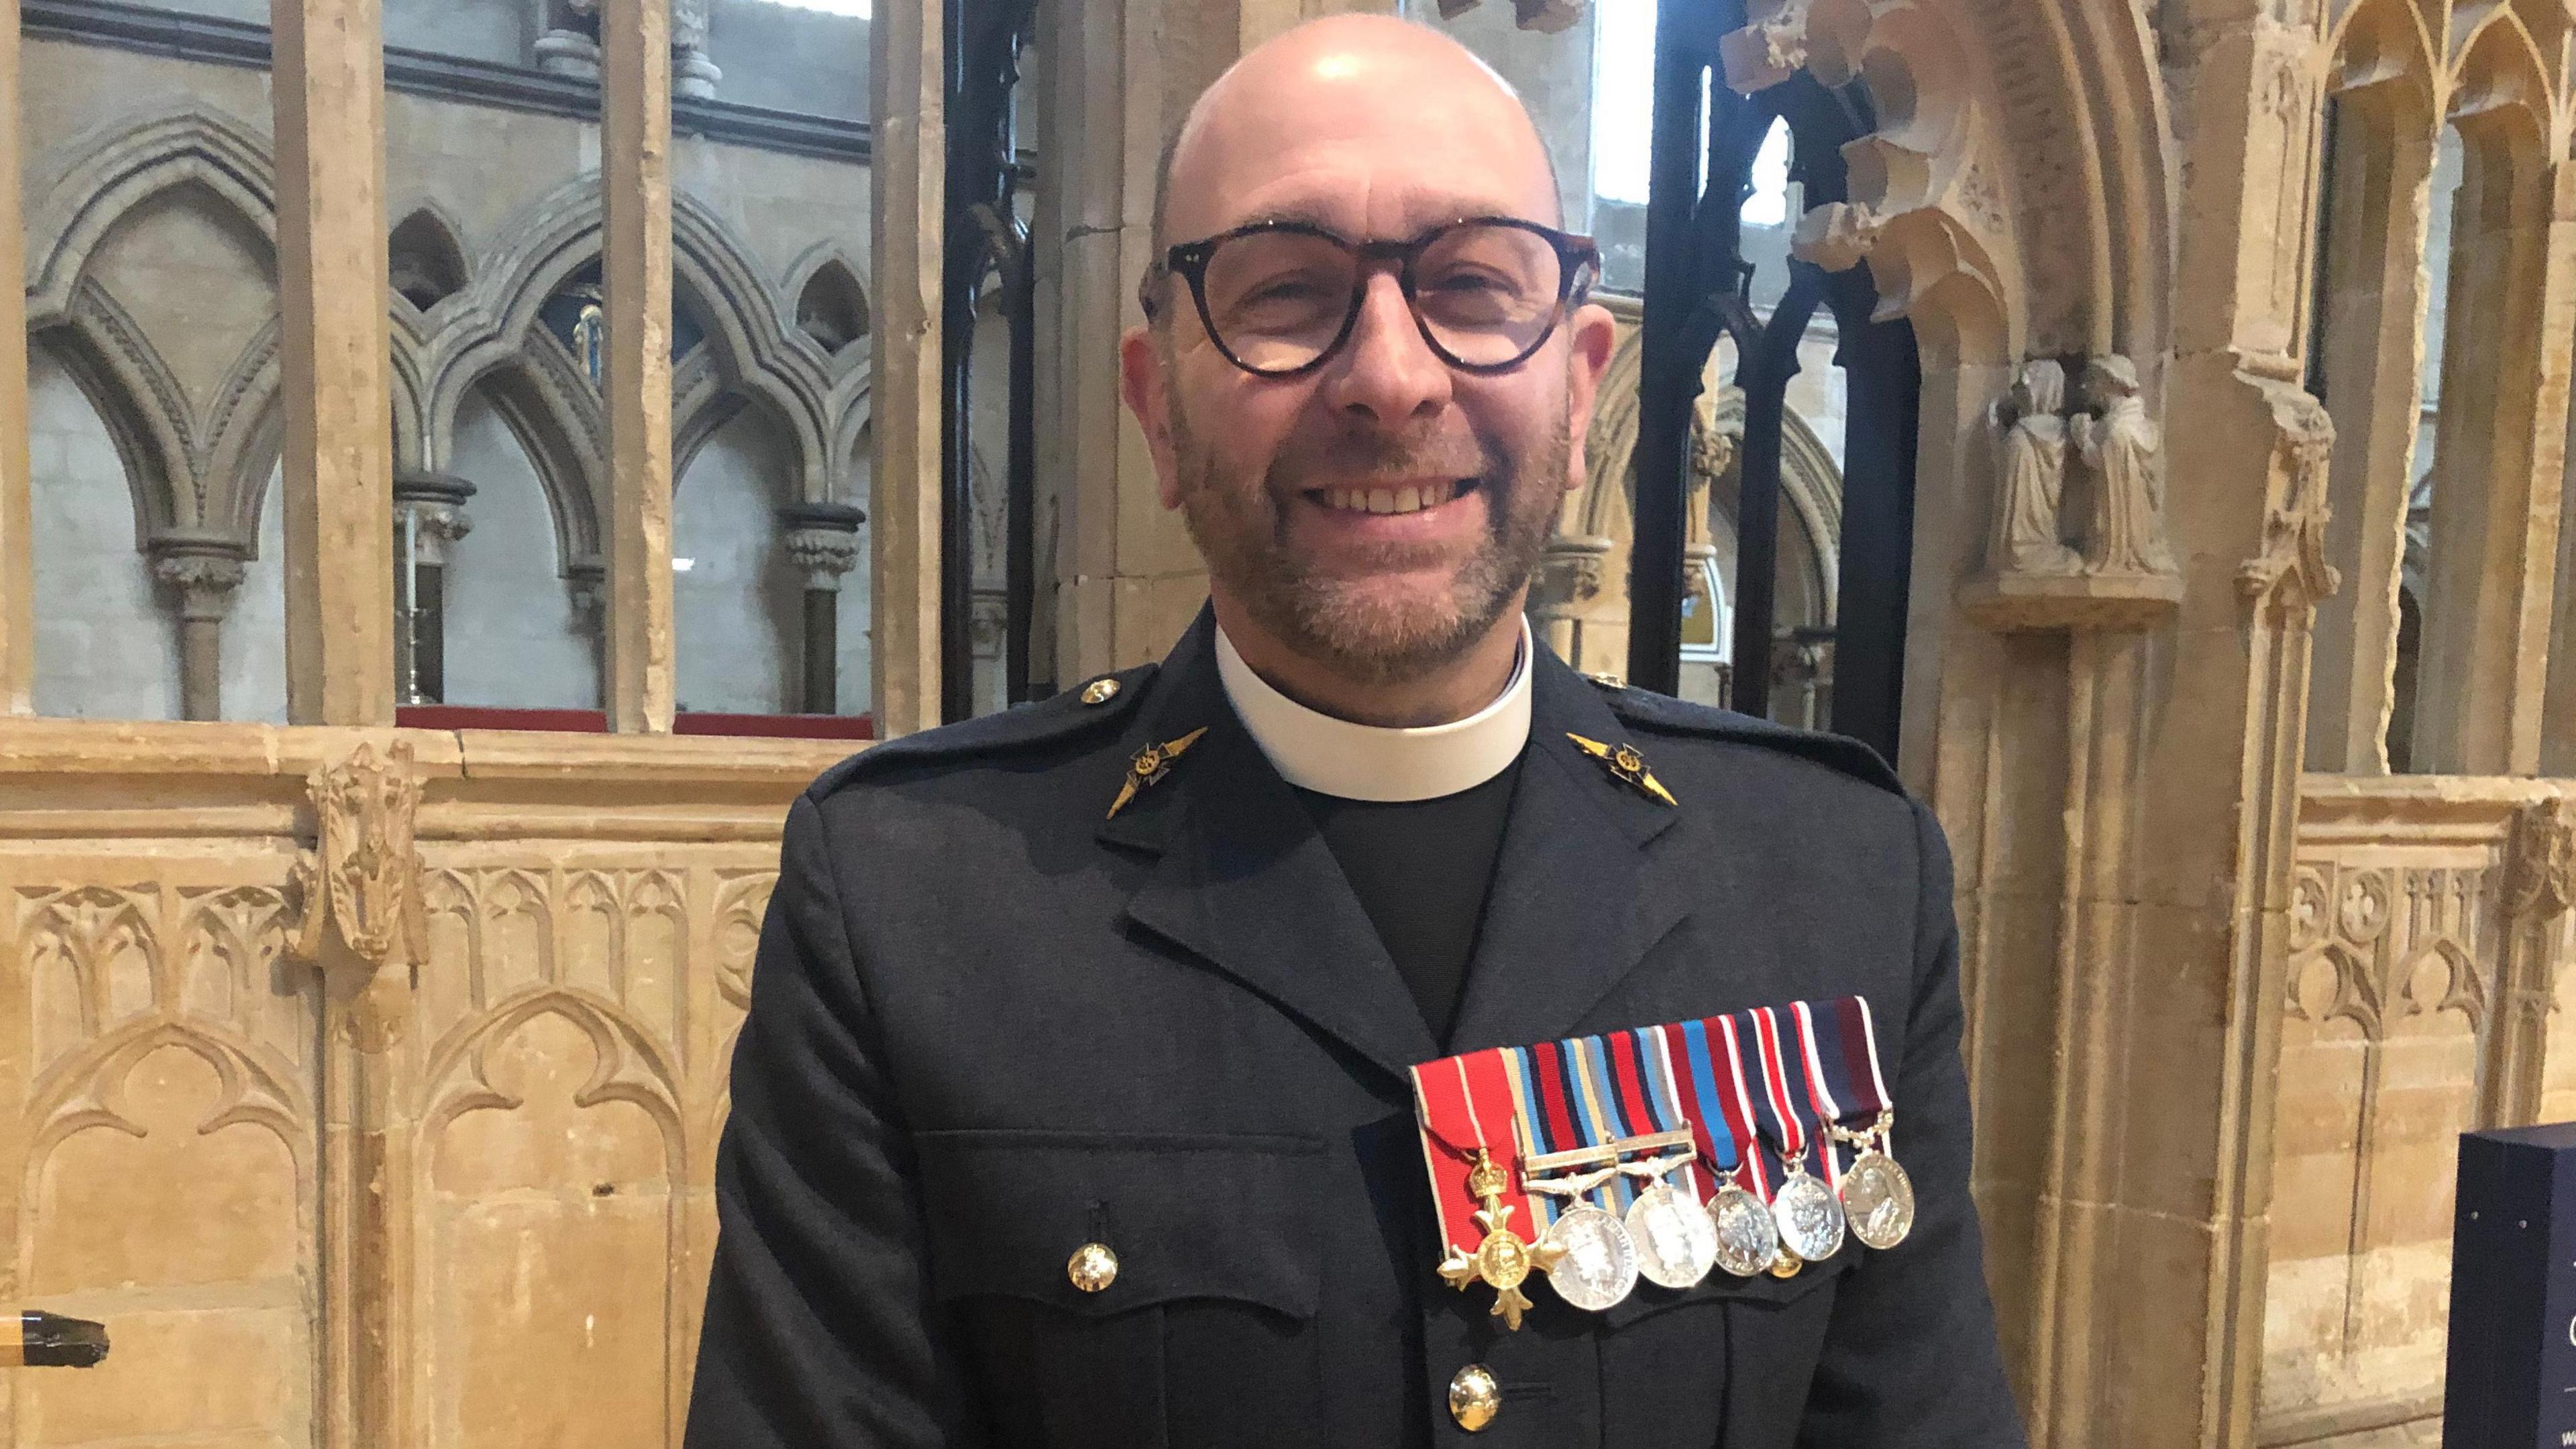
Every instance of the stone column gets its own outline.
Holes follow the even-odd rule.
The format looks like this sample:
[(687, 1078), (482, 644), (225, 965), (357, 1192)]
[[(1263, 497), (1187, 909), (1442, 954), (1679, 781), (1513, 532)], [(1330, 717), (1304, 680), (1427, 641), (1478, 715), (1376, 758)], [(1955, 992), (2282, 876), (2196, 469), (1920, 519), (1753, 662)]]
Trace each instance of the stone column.
[(173, 530), (153, 539), (150, 547), (155, 577), (175, 592), (180, 625), (181, 717), (190, 721), (222, 719), (220, 631), (243, 577), (247, 545), (229, 536)]
[(606, 240), (604, 279), (607, 325), (606, 403), (611, 476), (608, 563), (609, 605), (605, 622), (606, 705), (611, 731), (666, 733), (672, 728), (675, 688), (671, 531), (673, 464), (671, 416), (672, 233), (670, 164), (671, 0), (618, 0), (603, 11), (602, 172)]
[[(941, 515), (941, 413), (938, 329), (942, 313), (945, 129), (941, 0), (880, 0), (871, 26), (872, 226), (872, 370), (871, 444), (872, 716), (878, 738), (893, 738), (939, 723), (941, 691), (939, 606)], [(1080, 155), (1067, 141), (1056, 141), (1056, 152), (1070, 161)]]
[(393, 717), (392, 451), (380, 0), (273, 0), (278, 265), (281, 333), (288, 710), (296, 723), (391, 724)]
[(805, 573), (800, 710), (813, 714), (837, 714), (838, 686), (838, 609), (842, 579), (856, 564), (858, 549), (857, 530), (866, 515), (853, 505), (831, 503), (802, 503), (780, 510), (790, 557)]
[(396, 476), (397, 533), (408, 541), (397, 549), (398, 566), (408, 563), (408, 587), (404, 594), (405, 613), (397, 632), (398, 682), (403, 703), (444, 702), (444, 574), (452, 545), (470, 532), (472, 524), (464, 506), (477, 490), (470, 481), (451, 475), (407, 471)]
[(2548, 1044), (2548, 1024), (2566, 937), (2565, 916), (2576, 896), (2576, 807), (2563, 798), (2526, 803), (2516, 815), (2508, 838), (2504, 875), (2503, 945), (2488, 1053), (2481, 1071), (2480, 1126), (2492, 1128), (2531, 1125), (2539, 1121)]
[[(15, 101), (0, 107), (0, 278), (13, 279), (0, 289), (0, 715), (32, 713), (34, 654), (32, 523), (25, 302), (21, 279), (25, 270), (20, 176), (23, 129), (19, 106)], [(18, 0), (0, 0), (0, 96), (18, 97), (21, 43)]]

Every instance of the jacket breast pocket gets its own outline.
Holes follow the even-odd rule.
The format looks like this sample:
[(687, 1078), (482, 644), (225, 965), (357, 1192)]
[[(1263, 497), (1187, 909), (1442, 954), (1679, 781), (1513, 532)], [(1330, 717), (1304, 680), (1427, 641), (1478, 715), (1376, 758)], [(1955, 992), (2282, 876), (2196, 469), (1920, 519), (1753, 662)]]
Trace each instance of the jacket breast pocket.
[[(1153, 1449), (1157, 1446), (1312, 1444), (1320, 1439), (1322, 1386), (1315, 1331), (1322, 1265), (1314, 1187), (1323, 1144), (1301, 1137), (974, 1130), (918, 1134), (933, 1295), (950, 1317), (969, 1376), (968, 1391), (995, 1444), (1053, 1449)], [(1075, 1285), (1074, 1256), (1096, 1243), (1115, 1261), (1085, 1252), (1091, 1291)]]
[(1823, 1347), (1839, 1282), (1857, 1260), (1857, 1249), (1849, 1249), (1786, 1280), (1763, 1275), (1747, 1281), (1716, 1270), (1692, 1289), (1675, 1291), (1645, 1285), (1605, 1314), (1601, 1341), (1602, 1444), (1651, 1442), (1673, 1424), (1724, 1424), (1719, 1443), (1727, 1449), (1786, 1446), (1795, 1439), (1810, 1382)]

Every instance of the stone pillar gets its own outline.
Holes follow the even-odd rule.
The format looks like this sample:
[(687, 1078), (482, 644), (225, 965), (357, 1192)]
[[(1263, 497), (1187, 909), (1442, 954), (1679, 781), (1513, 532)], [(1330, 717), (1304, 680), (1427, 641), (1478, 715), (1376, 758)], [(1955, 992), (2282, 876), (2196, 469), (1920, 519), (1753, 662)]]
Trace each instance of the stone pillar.
[(393, 716), (392, 448), (380, 0), (273, 0), (278, 267), (281, 334), (288, 711), (297, 724), (391, 724)]
[(247, 545), (229, 536), (173, 530), (153, 539), (150, 548), (155, 576), (175, 593), (180, 627), (181, 717), (195, 722), (222, 719), (220, 629), (243, 578)]
[(2501, 933), (2503, 944), (2488, 1055), (2482, 1074), (2479, 1123), (2488, 1128), (2533, 1125), (2540, 1120), (2549, 1020), (2566, 938), (2565, 916), (2576, 895), (2576, 805), (2556, 798), (2526, 803), (2516, 815), (2507, 843)]
[[(0, 107), (0, 278), (13, 279), (0, 289), (0, 715), (32, 713), (34, 635), (32, 534), (25, 292), (17, 280), (25, 274), (20, 174), (24, 127), (15, 99)], [(0, 0), (0, 96), (18, 97), (21, 43), (18, 0)]]
[(470, 532), (472, 524), (464, 506), (477, 490), (468, 480), (450, 475), (421, 472), (398, 473), (394, 489), (397, 508), (398, 567), (408, 567), (408, 580), (398, 578), (404, 614), (397, 631), (398, 686), (404, 703), (444, 702), (444, 575), (452, 545)]
[(672, 233), (670, 164), (671, 0), (618, 0), (602, 14), (602, 179), (605, 219), (604, 285), (607, 321), (606, 401), (610, 474), (605, 704), (612, 732), (668, 733), (672, 727), (675, 693), (671, 528), (673, 465), (671, 414)]
[(858, 550), (857, 529), (866, 516), (855, 506), (833, 503), (803, 503), (780, 510), (790, 557), (805, 573), (800, 710), (813, 714), (837, 714), (838, 688), (838, 608), (842, 578), (855, 566)]
[(603, 702), (606, 695), (605, 656), (605, 630), (608, 592), (605, 563), (594, 555), (573, 560), (566, 568), (565, 582), (577, 628), (594, 649), (595, 689)]
[(2464, 119), (2458, 129), (2471, 155), (2455, 215), (2441, 396), (2443, 416), (2435, 450), (2431, 538), (2411, 766), (2421, 772), (2525, 775), (2538, 769), (2564, 473), (2570, 342), (2566, 314), (2576, 302), (2576, 224), (2556, 219), (2574, 206), (2560, 195), (2568, 165), (2543, 163), (2508, 125), (2488, 117)]
[[(871, 25), (872, 223), (872, 372), (871, 443), (872, 716), (878, 738), (894, 738), (939, 723), (941, 691), (939, 606), (941, 515), (941, 410), (938, 329), (943, 307), (943, 259), (945, 126), (941, 0), (881, 0)], [(1056, 152), (1072, 163), (1081, 153), (1057, 140)]]

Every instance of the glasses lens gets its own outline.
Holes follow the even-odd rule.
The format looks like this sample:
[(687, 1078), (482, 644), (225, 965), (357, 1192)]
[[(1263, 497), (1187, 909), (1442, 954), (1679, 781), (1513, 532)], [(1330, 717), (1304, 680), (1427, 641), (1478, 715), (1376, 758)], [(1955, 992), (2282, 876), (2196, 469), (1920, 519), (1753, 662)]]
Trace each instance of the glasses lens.
[(1535, 232), (1512, 226), (1470, 223), (1445, 232), (1424, 251), (1415, 269), (1416, 308), (1433, 339), (1463, 365), (1496, 366), (1516, 361), (1536, 346), (1553, 326), (1562, 290), (1562, 264), (1553, 244)]
[(1357, 260), (1350, 250), (1330, 238), (1285, 231), (1249, 233), (1225, 239), (1208, 259), (1202, 289), (1213, 334), (1241, 365), (1258, 372), (1285, 372), (1309, 365), (1332, 345), (1347, 321), (1356, 284)]

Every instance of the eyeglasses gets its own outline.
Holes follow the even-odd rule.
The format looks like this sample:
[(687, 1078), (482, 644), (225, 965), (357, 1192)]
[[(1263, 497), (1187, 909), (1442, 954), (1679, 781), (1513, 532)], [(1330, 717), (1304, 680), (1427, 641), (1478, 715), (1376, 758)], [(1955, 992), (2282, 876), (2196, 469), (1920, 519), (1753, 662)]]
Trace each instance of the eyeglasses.
[(1172, 248), (1143, 277), (1139, 296), (1149, 319), (1159, 316), (1159, 281), (1173, 274), (1188, 282), (1200, 319), (1222, 355), (1246, 372), (1273, 378), (1296, 376), (1324, 364), (1353, 334), (1373, 267), (1390, 262), (1422, 338), (1446, 363), (1469, 373), (1494, 374), (1518, 366), (1544, 344), (1568, 308), (1582, 304), (1599, 272), (1599, 255), (1593, 240), (1515, 218), (1476, 216), (1433, 228), (1407, 241), (1353, 242), (1319, 226), (1297, 221), (1262, 221)]

